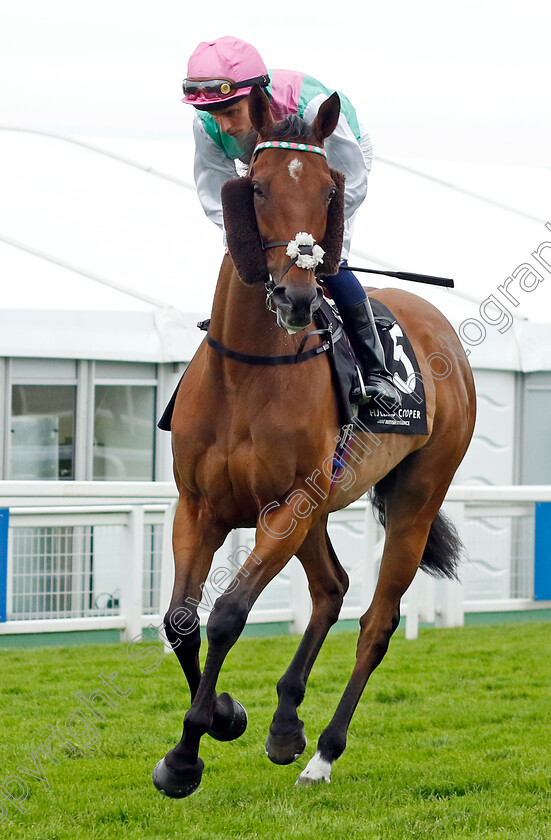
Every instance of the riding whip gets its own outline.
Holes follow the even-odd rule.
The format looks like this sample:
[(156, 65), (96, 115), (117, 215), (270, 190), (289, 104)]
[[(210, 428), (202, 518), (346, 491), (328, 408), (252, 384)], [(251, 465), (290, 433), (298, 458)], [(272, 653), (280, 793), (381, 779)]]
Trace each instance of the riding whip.
[(406, 272), (379, 270), (366, 268), (347, 266), (341, 266), (340, 268), (352, 271), (356, 271), (376, 274), (388, 276), (403, 280), (423, 283), (451, 288), (455, 288), (453, 279), (440, 277), (429, 275)]

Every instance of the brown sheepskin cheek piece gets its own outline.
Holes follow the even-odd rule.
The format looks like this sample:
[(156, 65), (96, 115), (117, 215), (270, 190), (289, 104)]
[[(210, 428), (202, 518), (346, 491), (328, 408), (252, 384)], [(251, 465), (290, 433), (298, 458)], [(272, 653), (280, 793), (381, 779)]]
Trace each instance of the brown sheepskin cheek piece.
[(320, 276), (332, 276), (338, 273), (341, 257), (344, 228), (344, 197), (345, 175), (331, 168), (330, 172), (337, 190), (329, 205), (326, 231), (320, 245), (325, 251), (322, 264), (316, 273)]
[(268, 280), (268, 274), (265, 253), (263, 249), (257, 225), (254, 208), (254, 198), (252, 180), (248, 177), (231, 179), (223, 185), (221, 193), (224, 223), (228, 247), (235, 266), (241, 280), (246, 284), (263, 283)]

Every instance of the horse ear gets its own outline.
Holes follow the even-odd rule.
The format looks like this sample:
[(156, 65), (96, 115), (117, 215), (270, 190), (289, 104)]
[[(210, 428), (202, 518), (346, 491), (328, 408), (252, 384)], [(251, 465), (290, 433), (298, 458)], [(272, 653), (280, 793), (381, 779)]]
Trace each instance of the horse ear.
[(274, 121), (269, 106), (269, 100), (264, 91), (257, 83), (252, 88), (248, 98), (249, 116), (251, 123), (253, 127), (261, 137), (266, 135), (272, 127)]
[(227, 181), (223, 186), (221, 192), (224, 222), (228, 248), (240, 278), (246, 284), (268, 281), (268, 274), (265, 255), (257, 225), (254, 207), (254, 197), (252, 179), (248, 177), (243, 177)]
[(316, 274), (323, 276), (332, 276), (338, 273), (341, 258), (344, 228), (344, 199), (345, 175), (331, 168), (330, 173), (336, 187), (336, 192), (329, 205), (325, 235), (319, 244), (325, 251), (322, 264)]
[(313, 131), (319, 143), (322, 144), (324, 140), (332, 134), (337, 125), (340, 114), (340, 98), (337, 92), (334, 92), (320, 107), (317, 115), (312, 126)]

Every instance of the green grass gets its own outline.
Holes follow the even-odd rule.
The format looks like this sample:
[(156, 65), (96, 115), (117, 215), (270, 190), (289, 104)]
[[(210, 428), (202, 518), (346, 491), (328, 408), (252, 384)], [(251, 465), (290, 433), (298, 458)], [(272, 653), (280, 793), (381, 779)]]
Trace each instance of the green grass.
[(50, 788), (27, 774), (29, 793), (22, 814), (0, 797), (7, 811), (0, 829), (11, 840), (98, 840), (105, 838), (223, 840), (227, 838), (293, 840), (360, 838), (395, 840), (410, 838), (470, 838), (548, 840), (551, 836), (551, 622), (444, 630), (422, 629), (419, 640), (407, 643), (399, 630), (384, 661), (373, 676), (353, 720), (346, 752), (334, 767), (332, 784), (306, 789), (294, 788), (295, 778), (313, 754), (318, 735), (328, 721), (350, 674), (355, 650), (355, 634), (330, 635), (315, 666), (301, 710), (310, 742), (304, 755), (293, 765), (278, 768), (266, 759), (263, 745), (275, 704), (275, 686), (298, 642), (295, 637), (241, 640), (228, 658), (218, 686), (233, 693), (248, 709), (249, 727), (241, 740), (223, 745), (205, 736), (201, 751), (206, 767), (201, 788), (188, 800), (174, 801), (161, 797), (151, 785), (151, 772), (157, 760), (178, 740), (188, 696), (175, 656), (167, 656), (150, 675), (140, 670), (154, 659), (129, 660), (124, 644), (0, 651), (0, 707), (3, 734), (0, 752), (0, 784), (21, 765), (33, 768), (32, 754), (48, 736), (48, 723), (65, 732), (64, 722), (79, 705), (74, 692), (90, 693), (101, 686), (98, 674), (117, 672), (116, 685), (133, 690), (115, 709), (101, 703), (106, 720), (96, 720), (96, 743), (70, 752), (58, 744), (52, 748), (59, 764), (42, 759)]

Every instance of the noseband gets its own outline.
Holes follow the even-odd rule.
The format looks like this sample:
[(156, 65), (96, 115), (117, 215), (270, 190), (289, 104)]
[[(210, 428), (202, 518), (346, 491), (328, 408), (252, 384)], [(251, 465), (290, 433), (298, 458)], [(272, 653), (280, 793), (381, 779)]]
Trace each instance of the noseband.
[[(323, 262), (324, 251), (320, 246), (316, 245), (313, 236), (309, 234), (299, 232), (296, 236), (294, 240), (262, 243), (262, 248), (265, 251), (271, 248), (282, 247), (286, 247), (286, 252), (290, 259), (280, 278), (280, 283), (294, 265), (307, 270), (313, 270), (319, 264)], [(269, 311), (275, 313), (272, 299), (276, 284), (271, 275), (264, 285), (267, 292), (266, 302), (266, 306)]]

